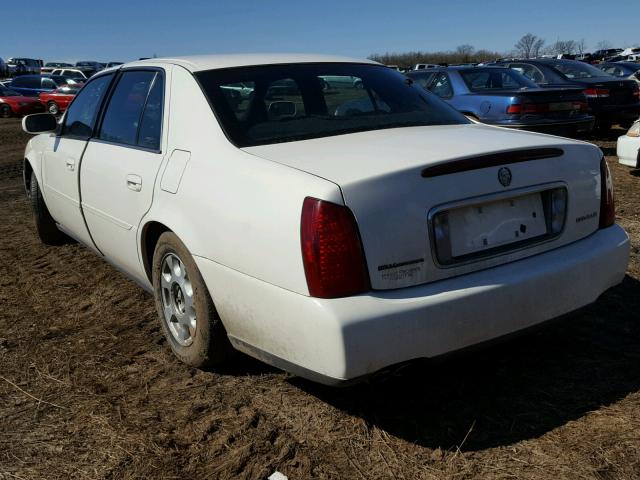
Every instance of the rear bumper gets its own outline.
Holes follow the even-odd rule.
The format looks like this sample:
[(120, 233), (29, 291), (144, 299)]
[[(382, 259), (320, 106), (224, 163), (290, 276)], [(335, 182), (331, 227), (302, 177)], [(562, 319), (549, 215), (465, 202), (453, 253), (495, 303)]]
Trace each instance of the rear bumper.
[(615, 124), (621, 122), (631, 122), (637, 120), (640, 115), (640, 104), (633, 104), (631, 105), (612, 105), (600, 106), (593, 109), (592, 113), (598, 122), (605, 122)]
[(563, 136), (573, 136), (577, 134), (588, 133), (592, 131), (596, 120), (592, 117), (587, 117), (589, 118), (575, 121), (547, 122), (543, 122), (519, 123), (515, 124), (507, 123), (502, 124), (498, 123), (493, 125), (510, 128), (537, 132)]
[(624, 165), (636, 168), (640, 168), (640, 138), (636, 137), (630, 137), (626, 135), (618, 137), (617, 146), (617, 155), (620, 163)]
[(276, 366), (326, 384), (336, 384), (373, 373), (387, 366), (418, 358), (439, 356), (516, 332), (576, 310), (595, 301), (605, 291), (623, 280), (628, 262), (629, 240), (625, 231), (617, 225), (595, 233), (571, 245), (505, 265), (421, 286), (388, 291), (376, 291), (353, 297), (338, 299), (319, 299), (297, 294), (247, 276), (203, 258), (196, 259), (232, 342), (238, 349)]

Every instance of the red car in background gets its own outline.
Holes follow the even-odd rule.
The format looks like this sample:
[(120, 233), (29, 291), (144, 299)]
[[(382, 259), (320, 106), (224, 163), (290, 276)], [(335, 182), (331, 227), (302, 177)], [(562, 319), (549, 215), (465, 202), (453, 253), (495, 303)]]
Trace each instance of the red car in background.
[(37, 98), (23, 96), (16, 92), (0, 84), (0, 117), (7, 118), (13, 116), (21, 116), (44, 111), (44, 107)]
[(57, 89), (50, 92), (43, 92), (39, 94), (39, 100), (49, 113), (56, 115), (63, 113), (81, 88), (82, 84), (74, 84), (72, 85), (69, 84), (62, 86)]

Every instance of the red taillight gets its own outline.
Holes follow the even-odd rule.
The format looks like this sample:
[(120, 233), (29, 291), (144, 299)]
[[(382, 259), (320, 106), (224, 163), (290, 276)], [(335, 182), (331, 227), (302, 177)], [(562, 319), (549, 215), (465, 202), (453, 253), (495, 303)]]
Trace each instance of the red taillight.
[(301, 243), (304, 269), (310, 295), (314, 297), (327, 298), (343, 297), (364, 292), (370, 289), (368, 272), (356, 221), (352, 213), (347, 207), (314, 198), (306, 197), (303, 204), (301, 220)]
[(605, 228), (615, 224), (615, 206), (613, 184), (608, 166), (604, 158), (602, 158), (600, 166), (601, 178), (601, 198), (600, 211), (599, 228)]
[(534, 114), (547, 113), (550, 109), (549, 104), (543, 103), (525, 103), (521, 104), (514, 104), (510, 105), (507, 109), (507, 114)]
[(610, 96), (610, 91), (609, 89), (597, 88), (590, 88), (583, 91), (584, 95), (588, 98), (606, 98)]
[(634, 86), (634, 89), (632, 94), (639, 102), (640, 100), (640, 89), (638, 86)]
[(521, 114), (523, 110), (521, 104), (512, 104), (507, 107), (507, 111), (505, 111), (509, 114)]

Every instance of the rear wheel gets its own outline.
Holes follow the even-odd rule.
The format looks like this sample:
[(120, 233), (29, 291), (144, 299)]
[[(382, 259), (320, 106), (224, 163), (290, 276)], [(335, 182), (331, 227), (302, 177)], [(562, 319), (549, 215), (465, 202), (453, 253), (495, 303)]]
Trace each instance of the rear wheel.
[(156, 306), (164, 334), (175, 355), (183, 362), (194, 367), (214, 366), (222, 363), (229, 358), (233, 351), (228, 339), (223, 325), (196, 264), (186, 247), (174, 233), (166, 232), (160, 236), (153, 257), (152, 271), (154, 295)]
[(58, 105), (53, 101), (49, 101), (47, 104), (47, 108), (49, 113), (53, 115), (58, 115), (60, 112)]
[(32, 172), (31, 177), (29, 194), (37, 232), (38, 236), (43, 243), (47, 245), (61, 245), (72, 241), (69, 237), (58, 229), (55, 222), (50, 213), (42, 196), (35, 173)]
[(1, 106), (0, 104), (0, 117), (4, 118), (8, 118), (12, 116), (12, 111), (10, 106), (6, 104), (2, 104)]

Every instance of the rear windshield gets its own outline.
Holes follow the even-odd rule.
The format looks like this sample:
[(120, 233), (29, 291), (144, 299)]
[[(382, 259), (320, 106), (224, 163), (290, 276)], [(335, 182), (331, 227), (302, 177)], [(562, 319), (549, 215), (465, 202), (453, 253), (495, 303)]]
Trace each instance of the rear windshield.
[(472, 91), (479, 92), (490, 90), (516, 90), (532, 88), (539, 88), (536, 84), (522, 75), (510, 69), (504, 68), (497, 68), (483, 69), (473, 68), (475, 69), (463, 70), (459, 72), (468, 88)]
[(448, 105), (409, 80), (398, 72), (383, 66), (358, 64), (324, 63), (256, 66), (213, 70), (195, 73), (228, 137), (236, 146), (243, 147), (284, 142), (381, 129), (415, 126), (465, 124), (468, 120)]
[(597, 68), (585, 63), (576, 61), (577, 62), (563, 62), (553, 63), (552, 66), (557, 70), (570, 79), (593, 78), (610, 76)]

